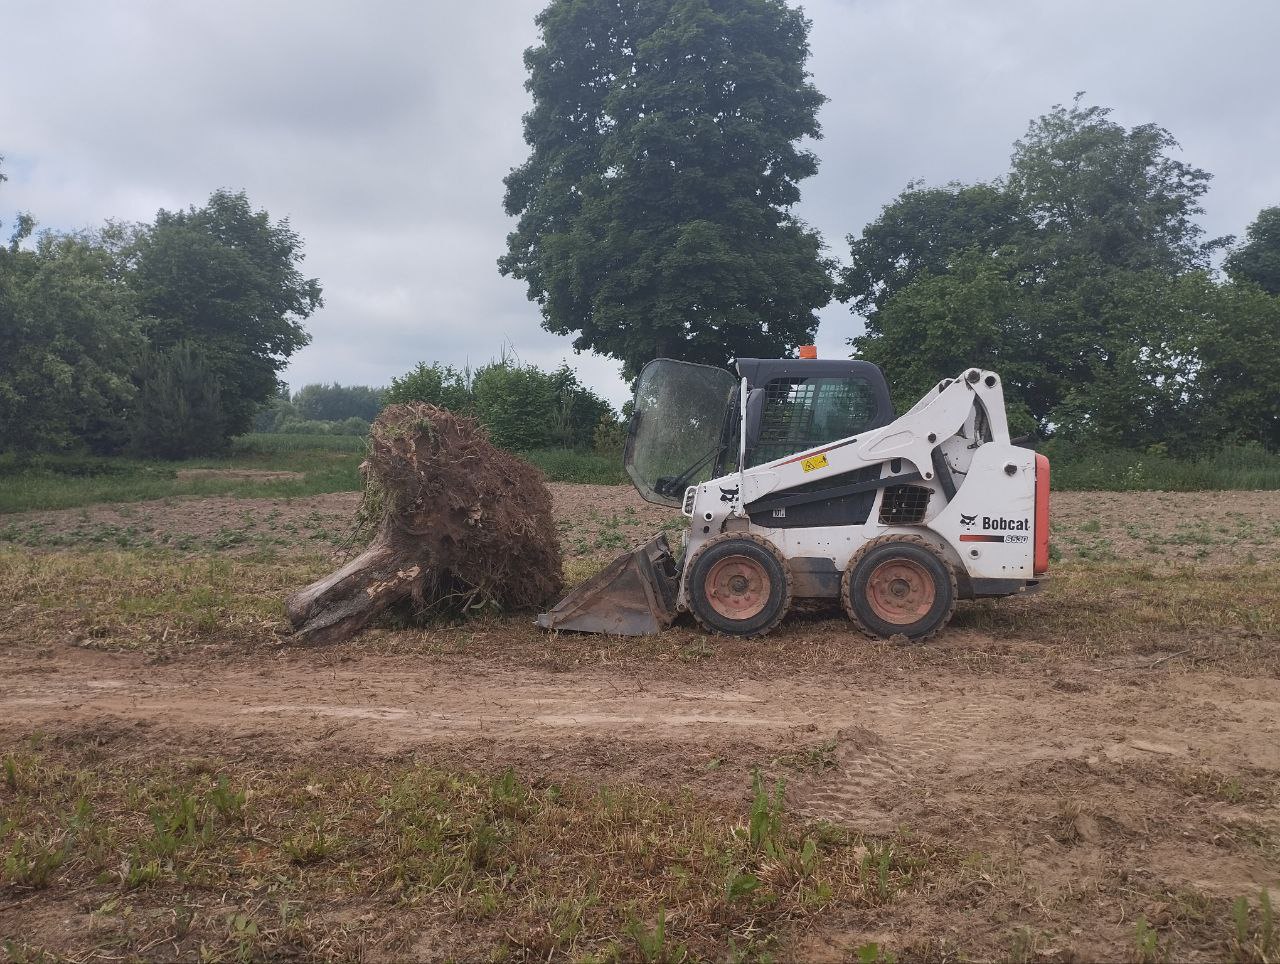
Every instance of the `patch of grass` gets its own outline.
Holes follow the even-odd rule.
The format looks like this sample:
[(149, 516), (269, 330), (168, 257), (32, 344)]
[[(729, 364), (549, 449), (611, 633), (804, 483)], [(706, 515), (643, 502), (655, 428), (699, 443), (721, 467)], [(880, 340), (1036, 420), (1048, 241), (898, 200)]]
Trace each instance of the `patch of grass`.
[[(288, 436), (249, 436), (235, 440), (227, 457), (173, 462), (47, 455), (28, 458), (0, 455), (0, 514), (32, 510), (61, 509), (107, 502), (134, 502), (171, 497), (218, 496), (286, 498), (360, 489), (359, 465), (365, 448), (362, 438), (305, 436), (314, 443), (306, 447), (290, 445)], [(287, 476), (261, 477), (237, 473), (292, 473)]]
[[(1125, 562), (1076, 562), (1058, 565), (1039, 593), (1012, 599), (961, 603), (952, 624), (957, 630), (975, 630), (987, 640), (966, 658), (995, 670), (1003, 660), (1126, 660), (1144, 670), (1201, 669), (1280, 677), (1280, 569), (1274, 567), (1149, 566)], [(331, 571), (332, 561), (321, 556), (215, 556), (193, 559), (162, 551), (112, 550), (39, 553), (0, 547), (0, 596), (9, 602), (8, 614), (0, 619), (0, 643), (28, 646), (73, 643), (94, 648), (136, 650), (171, 657), (196, 646), (275, 647), (288, 640), (280, 602), (286, 595)], [(535, 657), (574, 665), (593, 660), (690, 662), (725, 656), (754, 665), (792, 665), (799, 659), (849, 667), (852, 661), (879, 661), (875, 652), (847, 646), (847, 624), (836, 609), (820, 622), (801, 612), (771, 636), (746, 644), (707, 638), (683, 621), (659, 636), (636, 638), (549, 636), (533, 628), (527, 614), (496, 614), (469, 622), (465, 634), (443, 619), (412, 628), (375, 629), (360, 638), (360, 651), (466, 653), (477, 659), (518, 647)], [(565, 570), (572, 585), (598, 572), (598, 560), (568, 560)], [(900, 659), (931, 660), (954, 638), (948, 631), (933, 645), (902, 652)]]
[(10, 619), (0, 623), (0, 639), (36, 643), (58, 641), (98, 648), (170, 652), (192, 644), (223, 640), (246, 644), (269, 644), (283, 624), (280, 601), (290, 592), (322, 575), (330, 564), (320, 557), (298, 557), (280, 561), (214, 557), (189, 559), (162, 552), (112, 550), (32, 554), (19, 549), (0, 547), (0, 593), (12, 602)]
[(1265, 888), (1257, 896), (1257, 908), (1253, 906), (1247, 897), (1241, 896), (1233, 903), (1232, 912), (1234, 927), (1232, 948), (1235, 961), (1261, 964), (1267, 964), (1280, 958), (1280, 929), (1277, 925), (1271, 895)]
[(1051, 443), (1043, 449), (1052, 461), (1053, 486), (1059, 490), (1100, 490), (1119, 491), (1142, 490), (1180, 491), (1221, 490), (1280, 490), (1280, 454), (1269, 452), (1257, 445), (1230, 445), (1211, 456), (1196, 460), (1174, 459), (1158, 447), (1148, 452), (1094, 447), (1072, 451), (1066, 446)]
[(611, 485), (629, 484), (629, 479), (624, 469), (620, 455), (603, 455), (592, 452), (572, 449), (547, 449), (518, 452), (520, 456), (538, 467), (546, 476), (549, 481)]
[[(431, 934), (433, 952), (472, 959), (538, 958), (672, 961), (721, 957), (731, 947), (740, 959), (758, 959), (790, 928), (831, 906), (872, 909), (916, 888), (949, 858), (901, 835), (874, 837), (790, 820), (783, 788), (755, 777), (753, 806), (746, 814), (690, 797), (617, 786), (529, 783), (509, 769), (496, 774), (450, 772), (407, 763), (298, 766), (204, 761), (196, 768), (175, 763), (103, 760), (98, 749), (23, 751), (18, 766), (31, 776), (7, 802), (1, 844), (22, 858), (5, 864), (2, 886), (29, 895), (40, 886), (54, 903), (74, 893), (78, 902), (96, 906), (97, 927), (69, 929), (49, 952), (80, 957), (93, 947), (95, 929), (112, 934), (114, 953), (132, 958), (165, 941), (166, 954), (184, 957), (349, 957), (374, 944), (397, 958), (421, 955), (416, 934)], [(34, 947), (44, 935), (24, 932), (21, 917), (13, 938)], [(59, 854), (45, 861), (36, 880), (31, 854)], [(217, 901), (191, 901), (196, 891), (221, 895)], [(112, 841), (108, 848), (78, 846), (90, 839)]]
[[(362, 489), (359, 466), (366, 452), (366, 439), (350, 436), (252, 434), (235, 439), (224, 457), (173, 462), (76, 455), (0, 456), (0, 514), (36, 510), (59, 509), (113, 502), (134, 502), (174, 497), (228, 496), (246, 498), (291, 498)], [(629, 483), (619, 457), (569, 449), (548, 449), (517, 453), (540, 468), (550, 481), (618, 485)], [(251, 473), (292, 473), (284, 477), (255, 476)]]
[(1155, 661), (1179, 652), (1178, 666), (1280, 676), (1280, 654), (1274, 642), (1280, 635), (1280, 569), (1273, 567), (1226, 568), (1188, 565), (1158, 568), (1127, 562), (1093, 561), (1058, 565), (1040, 593), (1022, 598), (976, 603), (958, 608), (953, 625), (980, 631), (1007, 643), (1017, 641), (1036, 650), (1087, 659), (1104, 659), (1126, 654)]

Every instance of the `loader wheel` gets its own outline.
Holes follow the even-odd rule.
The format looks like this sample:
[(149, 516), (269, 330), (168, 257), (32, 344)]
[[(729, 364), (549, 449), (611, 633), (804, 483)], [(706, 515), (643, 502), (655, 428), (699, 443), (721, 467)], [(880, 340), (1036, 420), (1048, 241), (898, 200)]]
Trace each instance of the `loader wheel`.
[(923, 642), (944, 628), (954, 613), (957, 595), (955, 575), (949, 562), (926, 540), (917, 536), (890, 535), (875, 539), (865, 545), (851, 560), (843, 575), (841, 590), (842, 602), (848, 616), (861, 631), (872, 638), (886, 638), (900, 634), (915, 642)]
[(764, 635), (776, 627), (784, 617), (790, 605), (792, 585), (788, 566), (776, 549), (765, 539), (753, 535), (725, 534), (706, 542), (690, 560), (686, 590), (691, 612), (704, 629), (721, 634), (745, 637)]

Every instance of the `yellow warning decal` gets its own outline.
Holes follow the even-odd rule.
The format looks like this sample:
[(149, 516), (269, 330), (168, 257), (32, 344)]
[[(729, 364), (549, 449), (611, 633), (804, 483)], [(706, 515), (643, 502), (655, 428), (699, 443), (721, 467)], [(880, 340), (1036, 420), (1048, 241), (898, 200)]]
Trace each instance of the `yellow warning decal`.
[(827, 457), (823, 454), (819, 454), (802, 460), (801, 464), (803, 471), (807, 473), (819, 469), (827, 467), (828, 463)]

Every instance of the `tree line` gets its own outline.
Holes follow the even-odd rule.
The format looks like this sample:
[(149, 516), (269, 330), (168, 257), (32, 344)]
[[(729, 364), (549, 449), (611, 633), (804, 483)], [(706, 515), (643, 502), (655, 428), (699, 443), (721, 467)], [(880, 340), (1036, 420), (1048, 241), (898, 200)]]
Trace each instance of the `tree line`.
[(46, 451), (76, 448), (104, 454), (124, 453), (172, 458), (218, 451), (230, 437), (248, 431), (259, 408), (278, 391), (279, 374), (291, 354), (310, 341), (302, 323), (322, 303), (320, 283), (301, 274), (302, 242), (286, 221), (273, 221), (265, 211), (255, 211), (244, 194), (217, 190), (203, 207), (159, 212), (152, 224), (109, 224), (96, 231), (32, 234), (36, 223), (28, 214), (18, 218), (7, 247), (0, 247), (0, 451)]
[[(818, 311), (837, 298), (865, 323), (850, 347), (884, 368), (901, 406), (969, 364), (1001, 371), (1015, 428), (1083, 446), (1153, 447), (1186, 456), (1233, 441), (1280, 445), (1280, 209), (1262, 210), (1241, 240), (1205, 237), (1198, 222), (1211, 174), (1181, 159), (1174, 135), (1154, 123), (1127, 128), (1080, 97), (1033, 120), (1013, 148), (1008, 170), (978, 183), (911, 184), (860, 232), (850, 235), (844, 264), (829, 256), (820, 235), (793, 214), (802, 182), (817, 171), (818, 111), (826, 99), (806, 71), (811, 23), (782, 0), (552, 0), (539, 16), (540, 42), (524, 54), (533, 106), (523, 119), (529, 157), (505, 179), (504, 209), (516, 220), (498, 270), (524, 282), (548, 329), (620, 362), (628, 379), (655, 356), (724, 366), (733, 356), (781, 356), (815, 337)], [(0, 450), (71, 448), (175, 457), (211, 451), (253, 426), (363, 420), (379, 399), (421, 398), (476, 415), (509, 448), (586, 444), (609, 408), (565, 367), (549, 373), (506, 357), (473, 372), (425, 362), (384, 391), (362, 388), (362, 411), (339, 419), (312, 417), (338, 398), (340, 386), (308, 386), (295, 397), (282, 396), (279, 376), (290, 355), (310, 339), (302, 324), (321, 303), (321, 285), (301, 274), (302, 242), (289, 226), (252, 207), (243, 193), (218, 191), (200, 208), (158, 213), (154, 223), (34, 237), (31, 217), (19, 216), (8, 248), (0, 248)]]
[(1195, 221), (1210, 175), (1172, 156), (1173, 137), (1153, 124), (1124, 129), (1102, 108), (1077, 101), (1036, 119), (1014, 148), (1009, 172), (987, 184), (911, 185), (857, 236), (851, 238), (851, 263), (842, 270), (837, 293), (866, 318), (866, 333), (850, 341), (856, 352), (890, 371), (901, 403), (916, 399), (945, 375), (975, 363), (1000, 370), (1020, 426), (1082, 446), (1165, 447), (1174, 455), (1194, 456), (1234, 441), (1280, 446), (1280, 297), (1278, 208), (1266, 210), (1250, 228), (1247, 241), (1226, 256), (1222, 274), (1210, 266), (1228, 239), (1206, 239)]
[(304, 434), (366, 434), (371, 421), (385, 405), (421, 401), (476, 418), (488, 431), (494, 443), (513, 452), (552, 448), (618, 448), (619, 431), (616, 416), (608, 402), (580, 383), (575, 372), (565, 363), (550, 372), (522, 361), (505, 351), (499, 358), (477, 368), (459, 368), (439, 362), (422, 362), (383, 388), (318, 384), (307, 385), (291, 395), (286, 388), (259, 412), (254, 427), (256, 431)]
[(312, 383), (291, 394), (279, 377), (290, 356), (311, 340), (302, 323), (322, 304), (320, 284), (301, 273), (302, 241), (289, 225), (253, 208), (245, 194), (217, 190), (203, 207), (173, 212), (161, 210), (152, 224), (108, 224), (94, 231), (36, 233), (32, 216), (18, 216), (7, 246), (0, 249), (0, 451), (41, 452), (72, 450), (166, 458), (217, 454), (231, 437), (251, 431), (363, 435), (385, 403), (424, 400), (479, 418), (499, 445), (513, 449), (592, 446), (602, 425), (607, 438), (617, 438), (616, 421), (610, 404), (583, 386), (567, 364), (549, 372), (507, 354), (476, 369), (422, 363), (384, 388)]
[(781, 0), (553, 0), (539, 16), (540, 42), (524, 54), (533, 106), (523, 119), (529, 158), (506, 177), (505, 209), (517, 221), (498, 269), (524, 282), (547, 330), (575, 336), (574, 347), (613, 356), (629, 376), (661, 354), (719, 366), (736, 356), (787, 354), (816, 335), (818, 311), (836, 298), (865, 320), (865, 333), (849, 340), (854, 352), (883, 366), (902, 406), (969, 364), (1001, 370), (1017, 426), (1085, 445), (1158, 446), (1186, 455), (1233, 440), (1280, 444), (1280, 206), (1262, 211), (1239, 246), (1229, 238), (1205, 239), (1197, 221), (1210, 175), (1180, 159), (1173, 134), (1154, 123), (1123, 128), (1105, 107), (1076, 100), (1037, 117), (1013, 148), (1010, 170), (984, 183), (911, 184), (859, 233), (848, 236), (849, 262), (841, 266), (825, 254), (821, 237), (793, 215), (801, 182), (817, 170), (818, 110), (825, 100), (807, 74), (809, 20)]

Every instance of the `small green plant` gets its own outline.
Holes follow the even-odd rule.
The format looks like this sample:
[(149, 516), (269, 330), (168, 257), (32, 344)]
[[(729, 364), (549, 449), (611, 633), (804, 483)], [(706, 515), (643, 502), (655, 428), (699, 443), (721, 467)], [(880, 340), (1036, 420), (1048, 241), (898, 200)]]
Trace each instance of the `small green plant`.
[(896, 958), (891, 952), (874, 942), (869, 942), (858, 947), (854, 952), (856, 961), (860, 964), (895, 964)]
[(256, 921), (246, 914), (238, 913), (231, 916), (229, 923), (229, 930), (231, 935), (237, 942), (236, 955), (238, 960), (247, 962), (255, 958), (255, 947), (260, 932)]
[(13, 756), (9, 755), (4, 758), (4, 781), (7, 788), (12, 792), (16, 792), (18, 788), (17, 767), (16, 761)]
[(327, 835), (322, 824), (317, 821), (310, 830), (291, 836), (282, 842), (281, 849), (293, 863), (302, 866), (318, 863), (333, 854), (336, 849), (336, 842)]
[(245, 791), (232, 791), (225, 775), (219, 775), (215, 785), (209, 792), (208, 797), (209, 801), (218, 814), (225, 820), (235, 820), (241, 817), (247, 796)]
[(752, 894), (760, 887), (761, 881), (757, 876), (739, 868), (735, 868), (730, 871), (726, 880), (726, 900), (732, 902)]
[(861, 861), (861, 872), (864, 890), (875, 902), (880, 903), (888, 901), (894, 890), (890, 875), (895, 855), (893, 845), (887, 841), (883, 843), (871, 843)]
[(756, 770), (753, 775), (753, 801), (748, 824), (749, 841), (753, 851), (777, 858), (782, 855), (783, 847), (781, 836), (785, 784), (782, 780), (777, 780), (772, 796), (768, 791), (760, 771)]
[(130, 857), (124, 864), (121, 875), (122, 884), (131, 889), (146, 887), (158, 880), (163, 869), (159, 859), (147, 859), (135, 848)]
[(527, 789), (522, 786), (513, 768), (508, 767), (495, 779), (490, 789), (490, 796), (495, 812), (501, 815), (511, 817), (517, 816), (528, 801), (529, 795)]
[(182, 791), (167, 807), (156, 807), (151, 810), (153, 833), (147, 844), (148, 849), (154, 856), (162, 858), (172, 856), (183, 844), (208, 843), (213, 837), (212, 816), (207, 815), (202, 823), (199, 819), (199, 808), (196, 799)]
[(1253, 910), (1248, 899), (1242, 895), (1233, 904), (1234, 936), (1233, 956), (1235, 960), (1247, 964), (1270, 964), (1280, 958), (1280, 934), (1276, 927), (1273, 907), (1269, 891), (1265, 889), (1259, 892), (1256, 924)]
[(1135, 929), (1134, 938), (1134, 944), (1137, 960), (1143, 964), (1150, 964), (1158, 959), (1160, 955), (1160, 949), (1159, 934), (1149, 923), (1144, 915), (1138, 918)]
[(474, 870), (481, 870), (488, 866), (498, 843), (498, 835), (493, 825), (487, 821), (481, 820), (474, 825), (467, 843), (465, 856), (467, 861)]
[(799, 860), (801, 872), (805, 877), (812, 876), (817, 866), (818, 858), (817, 843), (814, 838), (810, 837), (805, 839), (801, 849)]
[(636, 942), (642, 960), (651, 964), (665, 964), (684, 961), (688, 956), (686, 949), (681, 945), (667, 946), (665, 908), (660, 907), (657, 920), (653, 928), (647, 928), (639, 922), (633, 922), (629, 929)]
[(4, 862), (4, 877), (16, 886), (37, 889), (42, 889), (48, 886), (56, 872), (64, 863), (68, 855), (68, 849), (64, 841), (20, 834), (11, 846)]

